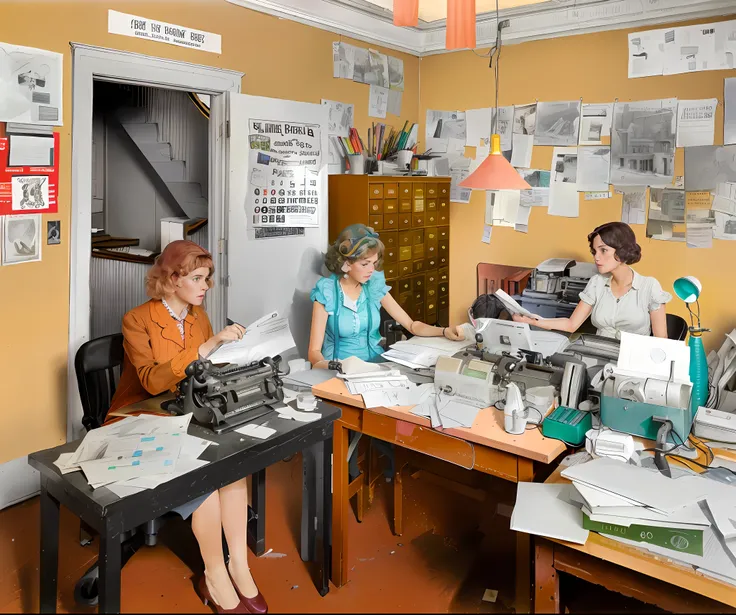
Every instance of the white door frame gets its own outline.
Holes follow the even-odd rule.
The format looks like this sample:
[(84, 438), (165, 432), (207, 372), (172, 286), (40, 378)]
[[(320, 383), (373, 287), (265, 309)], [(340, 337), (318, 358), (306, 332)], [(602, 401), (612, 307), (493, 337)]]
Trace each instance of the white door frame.
[[(74, 368), (74, 358), (79, 347), (90, 338), (91, 189), (92, 147), (93, 81), (99, 80), (204, 93), (211, 95), (209, 178), (209, 243), (217, 271), (224, 274), (225, 224), (225, 193), (226, 135), (224, 131), (226, 107), (224, 92), (240, 92), (244, 73), (71, 42), (72, 52), (72, 191), (70, 233), (70, 297), (67, 390), (67, 441), (80, 437), (83, 428), (81, 422), (82, 412)], [(208, 309), (215, 331), (225, 323), (225, 283), (220, 283), (209, 297)]]

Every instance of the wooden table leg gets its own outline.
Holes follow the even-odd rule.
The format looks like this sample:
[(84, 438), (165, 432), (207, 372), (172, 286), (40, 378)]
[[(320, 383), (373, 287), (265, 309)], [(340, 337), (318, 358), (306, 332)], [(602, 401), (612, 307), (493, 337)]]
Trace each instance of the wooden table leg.
[(534, 609), (535, 613), (554, 614), (560, 613), (560, 600), (559, 577), (554, 565), (554, 543), (541, 538), (535, 538), (534, 542), (535, 548), (535, 557), (534, 568), (535, 580)]
[(57, 599), (58, 554), (59, 536), (60, 503), (47, 491), (46, 479), (42, 479), (40, 501), (41, 532), (40, 549), (40, 613), (56, 613)]
[(401, 447), (397, 445), (394, 449), (395, 453), (395, 469), (393, 491), (393, 505), (394, 525), (393, 530), (395, 535), (400, 536), (403, 534), (403, 471), (408, 463), (405, 458), (405, 450)]
[(266, 470), (265, 468), (251, 475), (251, 493), (252, 501), (249, 507), (252, 515), (252, 519), (247, 525), (247, 540), (248, 546), (255, 556), (261, 556), (266, 550), (265, 546), (266, 524)]
[[(517, 532), (516, 540), (517, 544), (516, 553), (516, 613), (530, 613), (532, 609), (532, 561), (531, 538), (529, 534)], [(517, 463), (517, 482), (529, 482), (533, 480), (533, 461), (518, 456)]]
[(121, 531), (122, 523), (118, 517), (105, 519), (105, 528), (100, 535), (100, 546), (98, 559), (99, 569), (98, 590), (99, 594), (98, 613), (120, 613), (121, 578), (122, 558)]
[(324, 442), (320, 459), (321, 463), (316, 473), (321, 478), (321, 492), (322, 500), (319, 508), (321, 513), (318, 524), (320, 530), (321, 554), (322, 563), (319, 592), (321, 596), (325, 596), (329, 591), (329, 578), (331, 567), (331, 518), (332, 496), (329, 489), (332, 467), (330, 459), (330, 454), (333, 449), (332, 438), (328, 438)]
[(348, 577), (347, 554), (349, 502), (348, 487), (348, 430), (337, 420), (334, 424), (332, 458), (332, 543), (331, 578), (334, 585), (338, 588), (347, 583)]

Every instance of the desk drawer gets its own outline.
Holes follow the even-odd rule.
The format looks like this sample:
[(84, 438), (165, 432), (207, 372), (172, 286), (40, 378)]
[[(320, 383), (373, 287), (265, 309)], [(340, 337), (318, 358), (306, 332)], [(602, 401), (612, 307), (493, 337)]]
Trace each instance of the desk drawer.
[(413, 283), (411, 278), (403, 278), (403, 277), (399, 280), (398, 285), (399, 293), (401, 294), (405, 293), (409, 293), (413, 292)]
[(438, 185), (439, 196), (444, 197), (449, 197), (450, 187), (449, 183), (442, 183)]
[(388, 230), (395, 230), (399, 228), (398, 221), (398, 214), (385, 214), (383, 222), (384, 224), (384, 228)]
[(413, 262), (410, 260), (406, 261), (399, 262), (399, 273), (402, 278), (413, 273)]
[(406, 229), (411, 228), (412, 220), (411, 214), (405, 213), (399, 213), (399, 229)]
[(383, 195), (385, 199), (394, 199), (398, 198), (398, 183), (384, 183), (383, 185), (384, 191)]
[(398, 182), (398, 193), (400, 199), (409, 198), (409, 200), (412, 195), (412, 183), (408, 181), (403, 182)]
[(439, 280), (438, 271), (433, 271), (426, 274), (426, 282), (427, 286), (433, 286), (436, 290)]
[(449, 212), (446, 210), (441, 210), (438, 212), (437, 223), (441, 225), (446, 225), (450, 223)]
[[(438, 296), (438, 291), (436, 283), (431, 285), (427, 284), (425, 289), (426, 297), (428, 303), (430, 302), (435, 304), (435, 310)], [(429, 304), (428, 307), (429, 310)]]
[(412, 228), (420, 228), (424, 227), (425, 223), (425, 215), (422, 213), (414, 213), (412, 216)]
[(433, 198), (438, 196), (438, 184), (434, 183), (427, 183), (426, 185), (427, 197), (429, 198)]
[(438, 223), (439, 217), (438, 212), (434, 211), (428, 211), (426, 214), (426, 225), (429, 226), (434, 226)]
[(398, 201), (395, 199), (388, 199), (383, 201), (383, 212), (386, 214), (390, 213), (395, 214), (399, 212)]
[(399, 237), (399, 243), (400, 247), (412, 246), (414, 242), (413, 241), (413, 233), (415, 232), (410, 230), (406, 231), (401, 230), (398, 235)]
[(412, 246), (401, 246), (399, 249), (399, 261), (401, 262), (406, 261), (410, 261), (412, 258)]
[(397, 263), (387, 263), (384, 267), (384, 273), (387, 280), (397, 279), (399, 275), (399, 267)]
[(434, 324), (437, 319), (437, 302), (428, 298), (425, 303), (425, 322), (428, 324)]
[(418, 275), (413, 278), (412, 282), (412, 286), (415, 291), (419, 290), (423, 291), (426, 285), (425, 275), (421, 274), (423, 275)]
[(378, 214), (382, 214), (384, 210), (384, 202), (381, 200), (369, 200), (369, 214), (374, 215)]
[(376, 231), (379, 231), (383, 229), (383, 215), (369, 215), (368, 222), (368, 226), (372, 228)]
[(437, 258), (438, 264), (439, 267), (443, 267), (448, 265), (449, 261), (449, 257), (445, 255), (444, 256), (440, 254)]
[(398, 262), (399, 258), (399, 248), (395, 247), (390, 248), (386, 248), (384, 251), (384, 261), (386, 265), (390, 264), (394, 264)]
[(383, 243), (385, 248), (398, 248), (398, 232), (394, 231), (385, 231), (380, 234), (380, 239)]
[(424, 244), (425, 242), (425, 233), (424, 229), (416, 229), (411, 231), (412, 235), (412, 241), (413, 245)]
[(410, 200), (404, 199), (400, 199), (399, 202), (399, 212), (402, 213), (411, 213), (412, 209), (412, 201)]
[(426, 186), (424, 182), (420, 183), (418, 182), (413, 184), (413, 196), (423, 199), (426, 195)]
[(369, 199), (383, 199), (384, 195), (384, 188), (383, 184), (379, 183), (370, 183), (369, 186)]
[(430, 196), (427, 201), (427, 211), (437, 211), (438, 207), (438, 203), (436, 198), (431, 198)]
[(437, 258), (436, 256), (428, 256), (428, 257), (425, 262), (425, 268), (428, 270), (433, 270), (437, 269), (438, 265)]

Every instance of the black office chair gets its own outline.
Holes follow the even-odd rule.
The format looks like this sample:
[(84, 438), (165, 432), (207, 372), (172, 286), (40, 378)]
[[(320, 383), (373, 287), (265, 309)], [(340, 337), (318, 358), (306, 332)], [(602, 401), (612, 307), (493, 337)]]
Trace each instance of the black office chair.
[(677, 315), (668, 313), (666, 316), (667, 338), (680, 341), (685, 340), (688, 331), (688, 325), (685, 319)]
[[(118, 382), (124, 359), (123, 334), (115, 334), (91, 340), (80, 347), (75, 356), (75, 370), (83, 411), (82, 423), (88, 431), (99, 427), (103, 424)], [(121, 535), (122, 567), (143, 543), (152, 546), (156, 544), (158, 531), (165, 516), (147, 523)], [(78, 604), (93, 606), (98, 602), (97, 580), (99, 575), (98, 565), (96, 561), (80, 579), (75, 586), (74, 596)], [(80, 544), (85, 546), (91, 543), (94, 530), (82, 522), (80, 528)]]

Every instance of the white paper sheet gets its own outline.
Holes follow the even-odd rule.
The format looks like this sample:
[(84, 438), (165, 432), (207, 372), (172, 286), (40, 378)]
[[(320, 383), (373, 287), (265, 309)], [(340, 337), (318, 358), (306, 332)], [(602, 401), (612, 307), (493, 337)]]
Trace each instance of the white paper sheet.
[(388, 105), (388, 97), (389, 89), (384, 87), (374, 85), (370, 85), (369, 92), (368, 114), (370, 117), (385, 118), (386, 116)]
[(591, 191), (608, 191), (610, 180), (610, 147), (604, 146), (582, 146), (578, 148), (577, 190), (582, 192)]
[(616, 186), (616, 192), (622, 194), (622, 212), (621, 221), (628, 224), (645, 224), (646, 220), (646, 208), (647, 202), (646, 200), (647, 188), (643, 186)]
[(724, 80), (724, 98), (725, 102), (724, 109), (724, 138), (723, 143), (727, 145), (736, 144), (736, 78), (728, 78)]
[(322, 417), (321, 413), (295, 410), (287, 406), (287, 407), (278, 409), (277, 411), (279, 418), (289, 419), (305, 423), (313, 422), (318, 420)]
[(387, 106), (387, 113), (397, 116), (401, 116), (402, 104), (403, 92), (399, 90), (390, 89), (388, 93)]
[(466, 146), (477, 147), (481, 139), (486, 139), (490, 138), (491, 130), (492, 108), (484, 108), (480, 109), (470, 109), (466, 111)]
[(8, 165), (12, 167), (23, 166), (31, 166), (46, 167), (53, 166), (54, 146), (54, 138), (43, 136), (9, 135), (9, 156)]
[(484, 224), (484, 229), (483, 234), (481, 240), (484, 243), (489, 244), (491, 243), (492, 231), (493, 229), (492, 225), (490, 225), (486, 224), (485, 226)]
[(336, 101), (322, 99), (322, 105), (328, 107), (328, 134), (343, 137), (349, 137), (349, 129), (353, 126), (354, 110), (354, 105)]
[(520, 203), (520, 191), (516, 190), (505, 190), (501, 191), (486, 191), (486, 223), (489, 223), (488, 213), (491, 213), (491, 222), (493, 226), (504, 226), (513, 228), (517, 222), (519, 213), (518, 211)]
[(715, 212), (712, 210), (696, 210), (687, 212), (686, 219), (686, 244), (688, 248), (711, 248), (713, 240), (713, 233), (715, 226)]
[(569, 493), (573, 488), (570, 484), (551, 484), (522, 482), (518, 484), (516, 501), (511, 519), (511, 530), (563, 540), (584, 545), (590, 533), (582, 527), (582, 511), (570, 502)]
[(685, 148), (685, 188), (688, 192), (699, 191), (710, 191), (715, 190), (718, 184), (724, 182), (736, 182), (736, 144), (726, 146), (705, 146)]
[(459, 184), (467, 178), (470, 173), (470, 169), (471, 159), (460, 157), (456, 157), (450, 164), (450, 175), (451, 179), (450, 198), (451, 202), (465, 203), (469, 203), (472, 193), (472, 189), (460, 187)]
[(274, 434), (278, 430), (263, 425), (259, 425), (252, 423), (250, 423), (234, 430), (242, 435), (246, 435), (254, 438), (263, 440), (268, 438)]
[(704, 25), (696, 25), (665, 29), (664, 58), (664, 74), (668, 75), (707, 70), (718, 65), (716, 55), (716, 33), (715, 28)]
[(704, 100), (678, 100), (677, 135), (676, 143), (677, 147), (685, 147), (707, 145), (714, 145), (715, 113), (718, 99), (706, 99)]
[(529, 168), (531, 164), (534, 140), (534, 136), (514, 133), (513, 136), (513, 147), (511, 161), (512, 166), (522, 168)]
[(63, 69), (63, 58), (62, 54), (39, 49), (0, 43), (0, 122), (15, 122), (29, 124), (54, 125), (62, 125), (63, 115), (62, 101)]
[(335, 41), (333, 44), (333, 78), (339, 78), (353, 80), (354, 76), (355, 54), (355, 47), (346, 43)]
[(556, 147), (553, 151), (548, 212), (551, 215), (567, 217), (579, 217), (579, 200), (577, 180), (578, 147)]
[(481, 408), (479, 408), (450, 399), (445, 398), (443, 403), (439, 404), (439, 409), (440, 419), (444, 427), (450, 427), (450, 423), (454, 423), (453, 427), (456, 426), (471, 428)]
[(389, 391), (375, 391), (367, 392), (362, 395), (366, 408), (405, 406), (412, 406), (421, 403), (434, 389), (433, 383), (427, 383), (408, 389)]
[(579, 140), (579, 145), (601, 145), (610, 144), (611, 130), (614, 103), (604, 104), (582, 104), (581, 125)]
[(670, 379), (670, 374), (673, 381), (681, 383), (690, 383), (689, 371), (690, 367), (690, 350), (684, 341), (674, 340), (641, 335), (625, 332), (621, 332), (619, 356), (615, 372), (633, 376), (644, 376), (666, 380)]
[[(633, 78), (662, 75), (664, 71), (664, 59), (665, 29), (629, 33), (628, 38), (628, 77)], [(672, 37), (674, 41), (674, 33)]]
[[(167, 474), (159, 474), (144, 476), (139, 476), (117, 484), (126, 487), (153, 489), (164, 483), (184, 475), (209, 463), (204, 460), (185, 458), (180, 458), (177, 463), (175, 470)], [(107, 488), (110, 489), (115, 485), (108, 485)]]
[(272, 312), (246, 327), (246, 332), (241, 340), (224, 344), (208, 356), (208, 360), (214, 363), (231, 363), (241, 365), (246, 365), (266, 357), (273, 357), (295, 346), (287, 318), (281, 317), (278, 312)]

